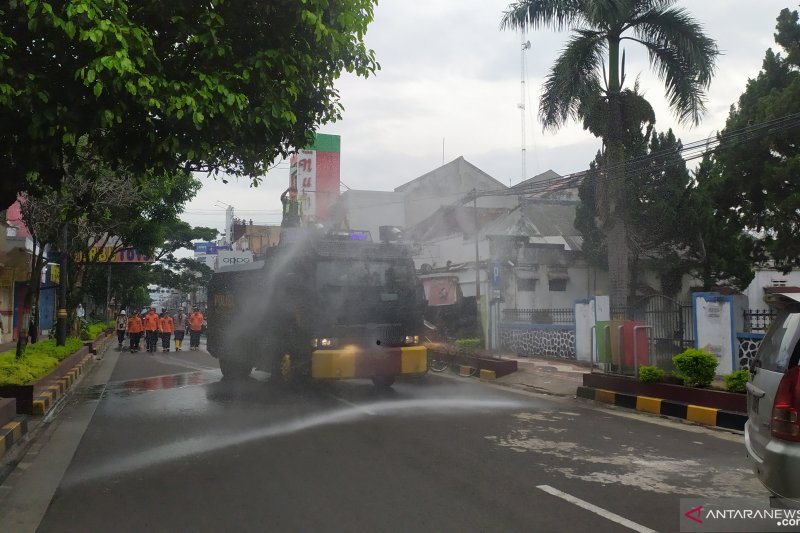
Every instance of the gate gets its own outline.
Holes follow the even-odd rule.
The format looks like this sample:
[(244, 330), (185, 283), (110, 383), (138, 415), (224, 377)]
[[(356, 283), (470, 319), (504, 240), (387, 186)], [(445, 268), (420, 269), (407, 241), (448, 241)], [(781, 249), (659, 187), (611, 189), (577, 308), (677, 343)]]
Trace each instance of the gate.
[(651, 327), (650, 332), (651, 347), (650, 352), (650, 364), (658, 367), (669, 373), (672, 369), (672, 357), (694, 346), (694, 335), (692, 303), (680, 302), (663, 295), (656, 295), (643, 298), (633, 305), (630, 314), (632, 319), (643, 323)]

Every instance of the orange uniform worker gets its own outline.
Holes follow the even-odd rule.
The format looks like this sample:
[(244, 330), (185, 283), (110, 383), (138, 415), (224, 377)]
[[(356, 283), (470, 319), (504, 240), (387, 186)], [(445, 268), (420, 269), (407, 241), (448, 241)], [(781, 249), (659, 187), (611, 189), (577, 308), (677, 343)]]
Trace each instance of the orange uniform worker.
[(190, 335), (190, 350), (199, 350), (200, 337), (202, 330), (204, 319), (204, 315), (200, 312), (198, 307), (194, 307), (192, 313), (189, 317)]
[(172, 317), (167, 313), (167, 309), (164, 308), (159, 319), (159, 328), (161, 333), (162, 343), (162, 352), (170, 352), (170, 339), (174, 329), (174, 322)]
[(143, 323), (141, 317), (134, 311), (128, 320), (127, 325), (127, 329), (130, 341), (130, 349), (131, 353), (140, 351), (140, 347), (139, 344), (141, 339), (143, 328)]
[(155, 308), (151, 307), (143, 319), (146, 344), (146, 348), (148, 352), (154, 353), (157, 347), (159, 331), (159, 317), (155, 310)]

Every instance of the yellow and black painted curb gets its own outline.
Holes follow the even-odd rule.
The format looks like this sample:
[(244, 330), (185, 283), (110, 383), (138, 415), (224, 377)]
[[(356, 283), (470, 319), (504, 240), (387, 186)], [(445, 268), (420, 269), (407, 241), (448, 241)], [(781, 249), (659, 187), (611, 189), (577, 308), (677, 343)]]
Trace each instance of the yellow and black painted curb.
[(669, 400), (624, 393), (584, 386), (580, 386), (577, 390), (578, 397), (644, 412), (678, 418), (706, 425), (735, 430), (743, 430), (748, 417), (745, 413), (735, 412), (695, 405)]
[(1, 427), (0, 428), (0, 459), (16, 444), (20, 442), (28, 430), (27, 419), (25, 416), (17, 416), (15, 419), (10, 421)]
[(84, 372), (88, 363), (94, 358), (90, 353), (82, 359), (65, 374), (52, 385), (35, 397), (33, 401), (33, 415), (44, 415), (52, 409), (58, 401), (72, 386)]

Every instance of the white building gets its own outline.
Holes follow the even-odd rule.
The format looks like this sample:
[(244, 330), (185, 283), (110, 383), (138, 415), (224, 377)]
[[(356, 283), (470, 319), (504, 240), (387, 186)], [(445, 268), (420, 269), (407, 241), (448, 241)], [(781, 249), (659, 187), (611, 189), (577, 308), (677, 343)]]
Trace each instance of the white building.
[(800, 290), (800, 271), (795, 270), (785, 274), (778, 270), (772, 269), (759, 269), (755, 271), (755, 276), (747, 288), (743, 293), (748, 296), (749, 309), (768, 310), (769, 306), (763, 300), (767, 289), (773, 288), (778, 289), (787, 289)]

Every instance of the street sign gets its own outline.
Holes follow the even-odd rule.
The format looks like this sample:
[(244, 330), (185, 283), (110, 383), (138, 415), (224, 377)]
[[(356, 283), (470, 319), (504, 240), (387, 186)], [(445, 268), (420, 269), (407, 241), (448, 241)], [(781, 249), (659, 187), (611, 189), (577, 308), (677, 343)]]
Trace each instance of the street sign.
[(502, 288), (502, 271), (500, 263), (496, 262), (493, 262), (490, 264), (489, 275), (491, 282), (492, 288), (496, 288), (498, 289)]

